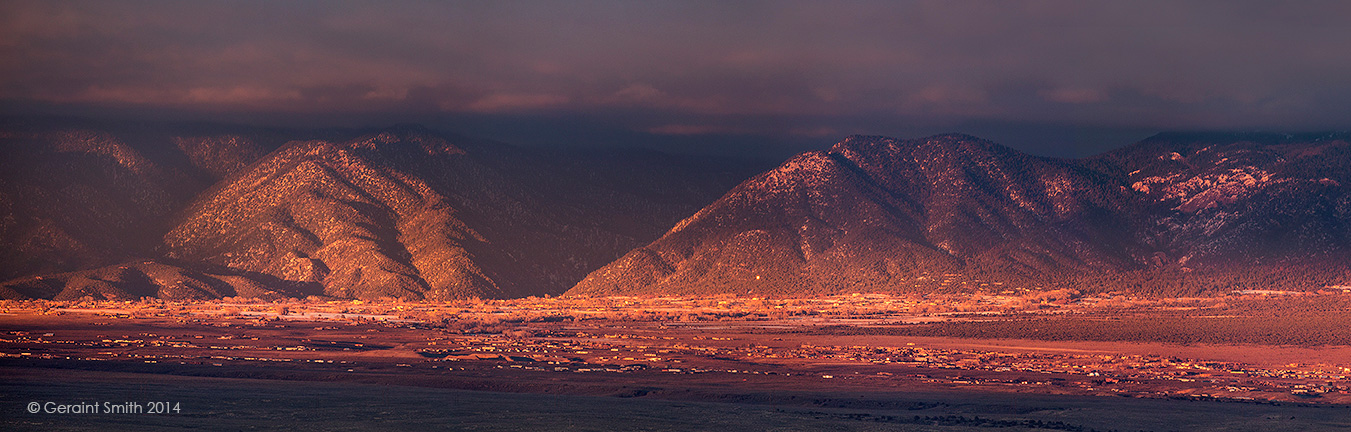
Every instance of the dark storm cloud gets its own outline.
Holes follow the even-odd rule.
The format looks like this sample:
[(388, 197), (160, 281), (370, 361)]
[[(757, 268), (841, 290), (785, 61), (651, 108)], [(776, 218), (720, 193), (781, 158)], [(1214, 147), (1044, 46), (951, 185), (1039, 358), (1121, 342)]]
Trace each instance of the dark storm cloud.
[(1223, 128), (1347, 128), (1351, 111), (1350, 2), (1083, 2), (1077, 1), (787, 2), (6, 2), (0, 6), (0, 99), (7, 103), (110, 109), (145, 108), (207, 113), (263, 112), (304, 116), (368, 114), (435, 116), (577, 116), (633, 131), (672, 136), (713, 134), (835, 138), (844, 133), (894, 133), (985, 124), (1047, 124), (1124, 129)]

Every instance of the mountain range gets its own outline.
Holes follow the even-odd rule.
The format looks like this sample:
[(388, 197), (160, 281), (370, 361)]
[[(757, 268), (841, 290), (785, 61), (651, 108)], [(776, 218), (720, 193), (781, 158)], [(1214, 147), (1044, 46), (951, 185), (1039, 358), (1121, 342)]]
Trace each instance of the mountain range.
[(799, 295), (804, 293), (986, 291), (1067, 289), (1181, 295), (1240, 289), (1315, 289), (1350, 281), (1351, 225), (1351, 145), (1346, 134), (1308, 135), (1164, 133), (1107, 154), (1076, 160), (1037, 157), (968, 135), (943, 135), (913, 140), (853, 135), (826, 151), (806, 152), (737, 186), (713, 204), (681, 222), (657, 240), (590, 274), (570, 292), (581, 295), (681, 294)]
[(139, 298), (304, 297), (434, 300), (552, 295), (806, 295), (847, 292), (915, 292), (1068, 289), (1178, 295), (1246, 288), (1312, 289), (1351, 282), (1351, 192), (1351, 147), (1347, 134), (1161, 134), (1116, 151), (1079, 160), (1038, 157), (967, 135), (942, 135), (912, 140), (852, 135), (827, 150), (801, 153), (769, 171), (761, 162), (639, 151), (524, 148), (408, 126), (368, 130), (310, 130), (208, 125), (9, 121), (0, 132), (0, 280), (0, 298), (113, 299)]
[(199, 126), (53, 125), (15, 125), (2, 137), (7, 171), (0, 183), (5, 213), (0, 233), (7, 248), (0, 298), (121, 299), (151, 296), (170, 298), (271, 297), (318, 295), (341, 298), (401, 298), (405, 299), (502, 298), (562, 293), (591, 271), (649, 240), (764, 166), (755, 162), (670, 155), (648, 151), (527, 149), (404, 126), (369, 131), (225, 129)]

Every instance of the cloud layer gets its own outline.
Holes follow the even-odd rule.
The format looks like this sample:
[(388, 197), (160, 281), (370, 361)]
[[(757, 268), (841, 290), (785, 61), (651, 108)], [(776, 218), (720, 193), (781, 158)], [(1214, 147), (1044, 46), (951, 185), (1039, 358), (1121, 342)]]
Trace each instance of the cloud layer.
[(261, 112), (303, 115), (382, 113), (434, 115), (591, 116), (633, 131), (671, 135), (738, 134), (819, 136), (909, 127), (943, 127), (972, 122), (1040, 123), (1129, 128), (1347, 128), (1351, 111), (1351, 31), (1349, 2), (1183, 2), (977, 1), (895, 2), (283, 2), (82, 2), (10, 1), (0, 4), (0, 101), (109, 109), (140, 107), (203, 112)]

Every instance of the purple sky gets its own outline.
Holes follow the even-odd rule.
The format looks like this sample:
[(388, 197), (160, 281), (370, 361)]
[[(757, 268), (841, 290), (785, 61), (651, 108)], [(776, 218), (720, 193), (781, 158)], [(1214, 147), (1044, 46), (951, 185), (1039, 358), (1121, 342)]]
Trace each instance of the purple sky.
[(0, 1), (0, 101), (8, 113), (46, 113), (353, 126), (418, 121), (522, 143), (623, 145), (645, 140), (683, 145), (808, 146), (832, 142), (852, 132), (907, 137), (948, 131), (976, 133), (1039, 154), (1082, 156), (1133, 141), (1155, 131), (1176, 129), (1307, 130), (1351, 128), (1351, 2), (1138, 1), (734, 2), (563, 1), (549, 2), (276, 2), (68, 2)]

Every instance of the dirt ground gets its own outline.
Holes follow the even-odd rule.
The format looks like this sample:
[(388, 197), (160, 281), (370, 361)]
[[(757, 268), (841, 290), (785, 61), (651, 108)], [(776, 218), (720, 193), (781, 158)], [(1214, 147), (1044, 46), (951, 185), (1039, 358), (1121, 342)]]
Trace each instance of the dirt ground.
[[(114, 311), (88, 312), (12, 311), (0, 316), (0, 372), (5, 378), (6, 429), (186, 427), (193, 425), (301, 424), (328, 430), (396, 427), (423, 417), (436, 425), (465, 430), (522, 430), (551, 418), (573, 430), (647, 429), (680, 430), (720, 427), (787, 430), (851, 429), (971, 430), (995, 427), (1034, 430), (1334, 430), (1351, 427), (1351, 346), (1188, 345), (1124, 342), (1060, 341), (826, 334), (811, 328), (769, 328), (752, 321), (728, 321), (695, 325), (635, 320), (542, 321), (511, 323), (499, 333), (462, 332), (418, 322), (307, 316), (297, 319), (182, 314), (158, 316)], [(24, 404), (37, 400), (70, 403), (99, 400), (183, 400), (192, 411), (158, 416), (77, 416), (23, 412)], [(334, 413), (310, 418), (303, 410)], [(456, 401), (438, 406), (424, 398)]]

